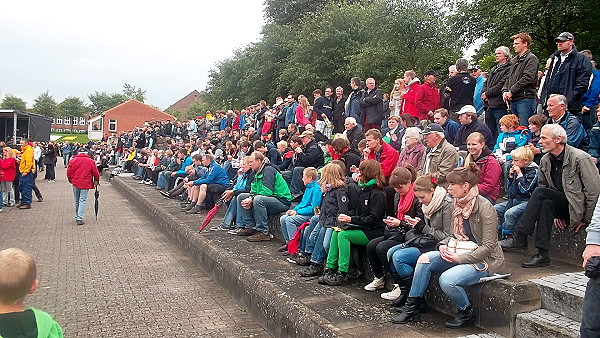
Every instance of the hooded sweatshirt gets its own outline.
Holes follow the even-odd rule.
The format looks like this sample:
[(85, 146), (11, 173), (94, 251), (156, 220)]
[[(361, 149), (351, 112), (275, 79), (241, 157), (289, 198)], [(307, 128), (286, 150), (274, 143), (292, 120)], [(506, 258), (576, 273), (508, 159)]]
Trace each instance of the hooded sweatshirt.
[(31, 308), (21, 312), (16, 312), (0, 314), (0, 336), (8, 338), (11, 337), (34, 338), (62, 338), (63, 334), (62, 330), (58, 323), (47, 313), (36, 309)]

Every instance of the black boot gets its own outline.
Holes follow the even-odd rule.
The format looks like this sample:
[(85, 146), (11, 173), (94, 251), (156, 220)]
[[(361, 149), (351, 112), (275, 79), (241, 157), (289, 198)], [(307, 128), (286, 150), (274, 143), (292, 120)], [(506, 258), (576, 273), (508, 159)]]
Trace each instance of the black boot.
[(459, 328), (467, 326), (473, 321), (474, 317), (473, 305), (471, 303), (468, 307), (463, 310), (458, 309), (458, 314), (452, 319), (445, 323), (445, 327), (456, 329), (454, 328)]
[(421, 315), (421, 304), (425, 298), (422, 297), (408, 297), (406, 302), (401, 313), (392, 319), (392, 322), (396, 324), (403, 324), (412, 321), (419, 322)]
[(409, 276), (402, 277), (398, 276), (398, 286), (401, 291), (401, 295), (391, 303), (391, 306), (398, 308), (403, 307), (405, 304), (412, 285), (413, 275), (409, 275)]
[(323, 285), (327, 285), (327, 283), (325, 281), (325, 277), (331, 275), (335, 275), (336, 271), (332, 269), (326, 267), (323, 273), (318, 279), (318, 283)]

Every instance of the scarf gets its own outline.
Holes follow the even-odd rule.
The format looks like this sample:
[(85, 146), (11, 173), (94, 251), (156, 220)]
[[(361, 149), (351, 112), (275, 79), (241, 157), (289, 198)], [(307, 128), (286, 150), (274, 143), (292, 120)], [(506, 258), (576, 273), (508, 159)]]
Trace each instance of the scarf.
[(443, 201), (446, 195), (446, 191), (442, 186), (437, 186), (434, 191), (432, 198), (428, 205), (422, 204), (422, 208), (425, 218), (431, 219), (432, 215), (440, 209)]
[(372, 179), (365, 183), (364, 183), (361, 181), (358, 182), (358, 184), (361, 190), (365, 190), (367, 188), (376, 184), (376, 180), (374, 179)]
[(400, 196), (398, 206), (397, 218), (400, 220), (403, 220), (406, 214), (411, 208), (415, 197), (413, 188), (413, 184), (411, 184), (408, 191), (406, 195), (402, 196), (401, 194)]
[(471, 214), (476, 200), (479, 193), (477, 185), (474, 185), (469, 191), (466, 196), (459, 199), (454, 198), (454, 205), (453, 218), (454, 216), (453, 229), (454, 237), (459, 240), (469, 240), (468, 236), (465, 235), (463, 225), (465, 219), (469, 218)]

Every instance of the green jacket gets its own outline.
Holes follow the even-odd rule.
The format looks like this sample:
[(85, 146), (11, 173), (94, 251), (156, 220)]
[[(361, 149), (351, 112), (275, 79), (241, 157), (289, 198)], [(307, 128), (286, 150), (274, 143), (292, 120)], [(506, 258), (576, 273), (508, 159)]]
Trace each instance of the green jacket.
[[(21, 318), (26, 318), (21, 316), (27, 316), (27, 311), (29, 310), (33, 312), (35, 317), (35, 323), (37, 327), (37, 338), (62, 338), (63, 334), (62, 330), (58, 323), (47, 313), (43, 311), (31, 308), (17, 315)], [(7, 334), (12, 334), (21, 335), (25, 332), (21, 330), (28, 328), (24, 327), (21, 329), (14, 327), (15, 331)], [(2, 338), (1, 334), (0, 338)]]
[(292, 198), (288, 185), (283, 178), (277, 169), (271, 165), (267, 160), (259, 171), (255, 175), (254, 181), (251, 184), (251, 195), (259, 195), (276, 197), (281, 201), (288, 204)]

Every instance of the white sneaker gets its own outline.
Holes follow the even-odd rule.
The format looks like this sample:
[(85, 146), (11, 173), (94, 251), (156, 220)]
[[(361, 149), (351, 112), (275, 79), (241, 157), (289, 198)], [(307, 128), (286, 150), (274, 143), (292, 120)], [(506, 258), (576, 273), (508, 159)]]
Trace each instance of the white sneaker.
[(364, 290), (369, 291), (374, 291), (383, 288), (385, 285), (385, 278), (383, 277), (379, 278), (375, 277), (373, 281), (365, 286), (364, 289)]
[(399, 284), (394, 284), (394, 287), (392, 291), (384, 293), (381, 294), (381, 298), (388, 300), (394, 300), (398, 298), (401, 294), (401, 291), (398, 285)]

